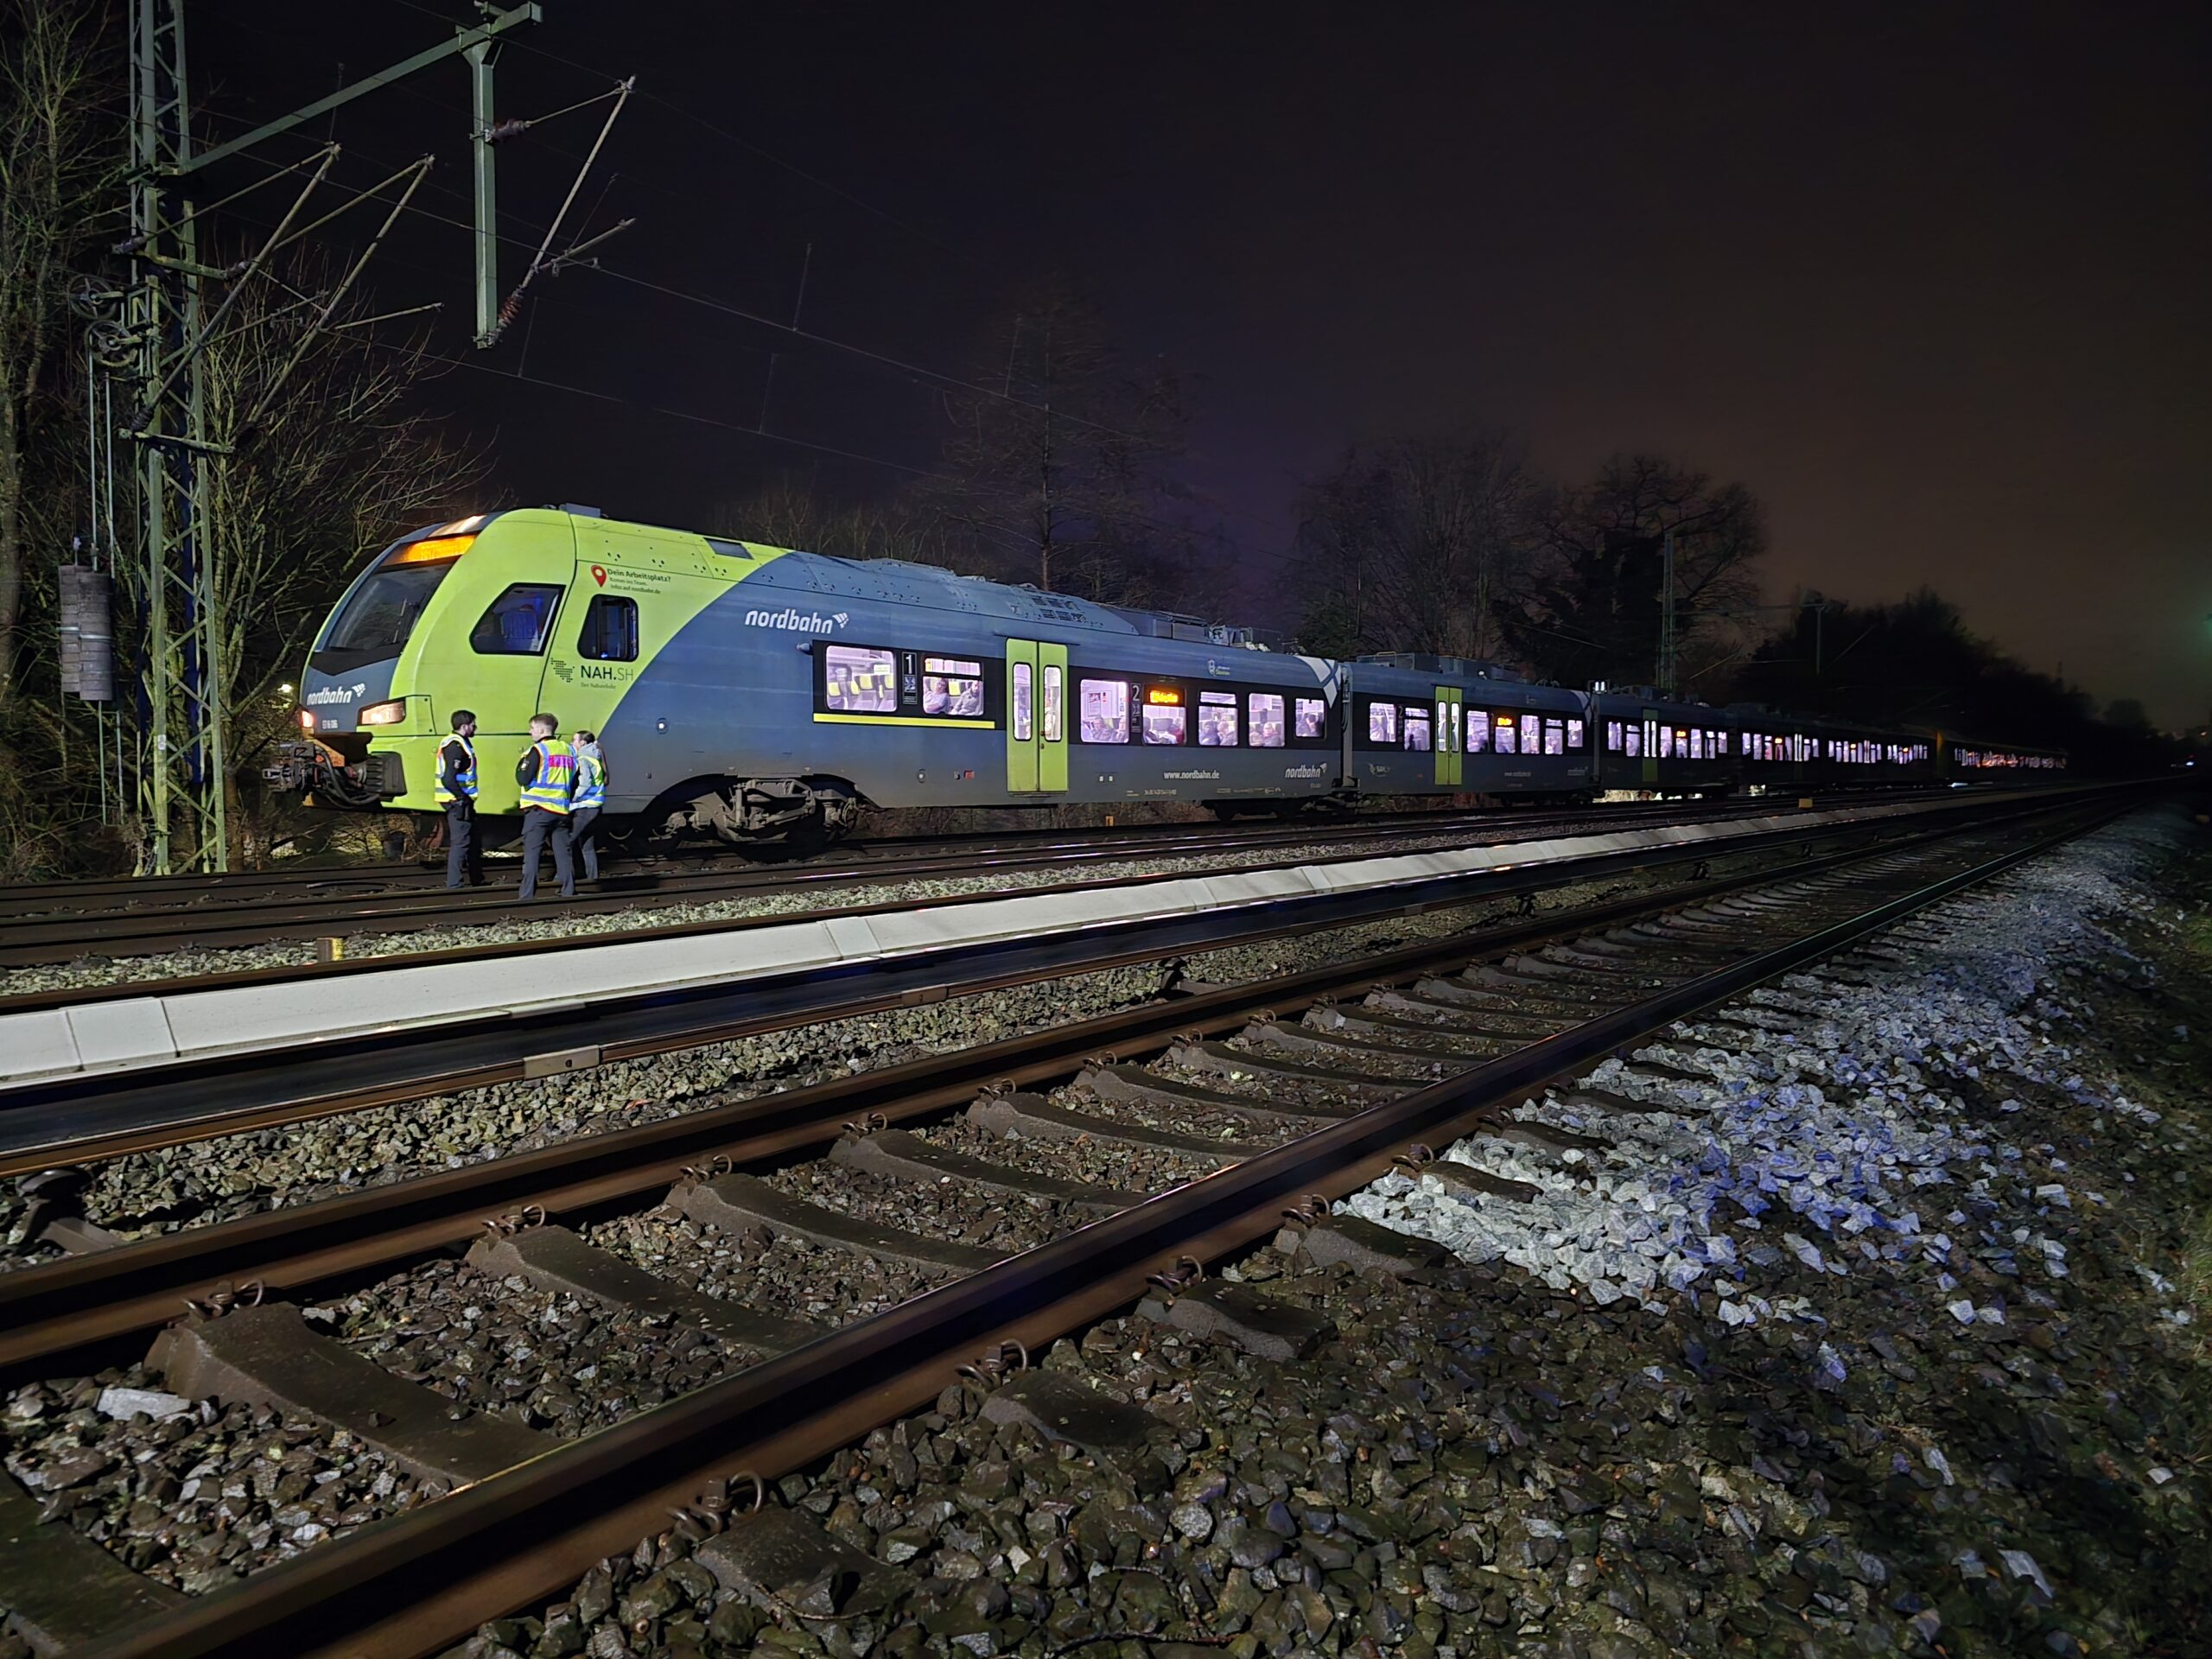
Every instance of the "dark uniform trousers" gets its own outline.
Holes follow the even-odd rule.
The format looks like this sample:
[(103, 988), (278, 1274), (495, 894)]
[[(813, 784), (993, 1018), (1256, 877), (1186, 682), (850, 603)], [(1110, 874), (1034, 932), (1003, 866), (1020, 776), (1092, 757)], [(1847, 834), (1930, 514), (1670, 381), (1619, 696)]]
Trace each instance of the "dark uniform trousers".
[(482, 885), (481, 845), (475, 833), (475, 811), (473, 799), (461, 797), (447, 803), (445, 810), (448, 853), (446, 885), (448, 889), (459, 889), (464, 885)]
[(602, 810), (595, 805), (575, 808), (570, 815), (569, 831), (572, 847), (581, 859), (586, 879), (596, 880), (599, 876), (598, 848), (595, 833), (595, 825)]
[(519, 898), (528, 899), (534, 895), (541, 857), (550, 837), (556, 877), (563, 897), (575, 897), (575, 875), (568, 815), (531, 805), (522, 812), (523, 862)]

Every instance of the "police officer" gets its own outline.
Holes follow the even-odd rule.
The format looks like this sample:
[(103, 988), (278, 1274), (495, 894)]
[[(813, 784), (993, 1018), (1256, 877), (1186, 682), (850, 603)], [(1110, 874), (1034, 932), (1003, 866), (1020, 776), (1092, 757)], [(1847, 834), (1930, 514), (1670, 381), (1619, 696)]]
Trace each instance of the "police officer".
[(569, 832), (572, 847), (582, 861), (585, 878), (596, 881), (600, 873), (594, 828), (603, 808), (607, 779), (605, 760), (594, 732), (580, 728), (571, 741), (576, 761), (576, 784), (572, 798)]
[(475, 834), (475, 802), (479, 787), (476, 757), (473, 744), (477, 722), (472, 711), (456, 710), (451, 719), (451, 734), (439, 751), (434, 798), (445, 810), (448, 855), (447, 889), (483, 885), (480, 844)]
[(562, 896), (575, 897), (575, 880), (569, 822), (576, 777), (575, 756), (571, 746), (557, 738), (557, 719), (547, 713), (534, 715), (530, 723), (534, 742), (518, 759), (516, 772), (522, 808), (523, 863), (519, 897), (525, 900), (534, 896), (540, 859), (550, 838)]

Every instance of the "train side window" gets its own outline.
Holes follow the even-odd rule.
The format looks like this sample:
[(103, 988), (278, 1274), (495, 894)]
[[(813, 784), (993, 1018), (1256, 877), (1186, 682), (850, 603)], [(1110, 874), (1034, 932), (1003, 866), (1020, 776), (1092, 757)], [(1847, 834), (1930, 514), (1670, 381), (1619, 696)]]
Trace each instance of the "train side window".
[(1618, 721), (1609, 721), (1605, 728), (1605, 747), (1607, 752), (1618, 753), (1623, 752), (1623, 724)]
[(1703, 759), (1705, 755), (1704, 734), (1701, 728), (1691, 728), (1688, 734), (1688, 754), (1694, 759)]
[(1320, 740), (1325, 735), (1325, 700), (1319, 697), (1299, 697), (1294, 699), (1294, 735), (1300, 740)]
[(1084, 743), (1125, 744), (1130, 741), (1129, 719), (1129, 686), (1127, 681), (1085, 678), (1079, 681), (1080, 713), (1079, 736)]
[(890, 651), (832, 644), (823, 648), (824, 677), (823, 706), (832, 713), (897, 714), (899, 705), (895, 653)]
[(1409, 751), (1428, 751), (1431, 747), (1431, 724), (1429, 712), (1426, 706), (1404, 705), (1403, 709), (1403, 747)]
[(630, 662), (638, 659), (639, 645), (639, 607), (633, 599), (597, 594), (592, 598), (578, 636), (576, 649), (580, 657), (598, 661)]
[(1179, 746), (1188, 739), (1188, 708), (1184, 704), (1182, 690), (1174, 687), (1147, 686), (1142, 712), (1143, 741), (1149, 746)]
[(1585, 723), (1581, 719), (1570, 717), (1567, 721), (1567, 748), (1571, 753), (1580, 753), (1585, 746)]
[(1486, 753), (1491, 748), (1491, 717), (1487, 710), (1470, 708), (1466, 712), (1465, 735), (1465, 752), (1471, 753)]
[(1247, 696), (1248, 741), (1252, 747), (1280, 748), (1285, 747), (1285, 698), (1281, 694), (1253, 692)]
[(1050, 743), (1063, 741), (1064, 726), (1064, 673), (1059, 664), (1052, 664), (1044, 666), (1042, 676), (1043, 706), (1042, 710), (1042, 741)]
[(1519, 717), (1520, 734), (1520, 753), (1524, 755), (1534, 755), (1541, 753), (1541, 716), (1533, 714), (1524, 714)]
[(1561, 755), (1564, 752), (1564, 734), (1563, 721), (1557, 718), (1546, 718), (1543, 723), (1544, 747), (1543, 753), (1547, 755)]
[(537, 655), (543, 652), (549, 637), (551, 623), (563, 590), (559, 586), (549, 584), (514, 584), (506, 588), (488, 607), (472, 631), (471, 646), (479, 654)]
[(1033, 729), (1033, 685), (1031, 664), (1018, 661), (1013, 665), (1012, 678), (1013, 707), (1011, 711), (1012, 737), (1018, 741), (1029, 741)]
[(1391, 702), (1375, 701), (1370, 702), (1368, 711), (1368, 740), (1370, 747), (1397, 747), (1398, 740), (1398, 706)]
[(1238, 711), (1236, 696), (1233, 693), (1208, 691), (1201, 693), (1198, 714), (1198, 741), (1200, 747), (1236, 747), (1238, 740)]
[(1513, 716), (1501, 714), (1495, 717), (1495, 748), (1497, 753), (1503, 754), (1517, 753), (1517, 727)]
[(923, 659), (922, 705), (924, 715), (950, 718), (981, 718), (985, 712), (982, 664), (975, 661), (929, 657)]
[(1672, 758), (1674, 752), (1674, 728), (1662, 725), (1658, 729), (1658, 758), (1664, 759)]
[(1625, 757), (1640, 759), (1642, 752), (1642, 730), (1639, 725), (1630, 722), (1624, 725), (1623, 734)]

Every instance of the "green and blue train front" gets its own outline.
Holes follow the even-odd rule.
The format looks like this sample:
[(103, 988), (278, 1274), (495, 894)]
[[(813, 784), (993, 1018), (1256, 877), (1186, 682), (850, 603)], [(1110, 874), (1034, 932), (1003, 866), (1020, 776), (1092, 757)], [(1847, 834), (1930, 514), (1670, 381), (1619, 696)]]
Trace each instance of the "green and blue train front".
[[(1121, 612), (888, 560), (862, 563), (550, 510), (519, 510), (443, 524), (395, 544), (359, 578), (337, 605), (303, 671), (301, 721), (315, 749), (294, 758), (292, 779), (329, 804), (432, 811), (435, 755), (457, 709), (475, 713), (483, 781), (479, 810), (496, 816), (518, 810), (509, 759), (526, 747), (531, 713), (599, 731), (608, 760), (608, 812), (734, 840), (845, 829), (863, 799), (882, 806), (1039, 804), (1058, 799), (1304, 799), (1338, 787), (1332, 666), (1306, 658), (1149, 637)], [(1081, 748), (1072, 741), (1083, 721), (1122, 721), (1130, 747)], [(1182, 730), (1180, 745), (1147, 745), (1141, 733)]]

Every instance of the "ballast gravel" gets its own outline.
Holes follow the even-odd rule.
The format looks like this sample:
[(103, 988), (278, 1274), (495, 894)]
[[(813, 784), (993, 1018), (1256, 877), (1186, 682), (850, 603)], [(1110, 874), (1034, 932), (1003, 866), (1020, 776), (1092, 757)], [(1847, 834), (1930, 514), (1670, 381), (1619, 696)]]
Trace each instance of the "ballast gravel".
[[(1775, 995), (1812, 1025), (1815, 1071), (1720, 1077), (1672, 1119), (1605, 1118), (1596, 1153), (1508, 1165), (1524, 1178), (1567, 1172), (1559, 1193), (1609, 1182), (1615, 1202), (1485, 1230), (1467, 1260), (1404, 1281), (1315, 1269), (1264, 1248), (1223, 1270), (1259, 1293), (1326, 1313), (1338, 1333), (1297, 1364), (1262, 1361), (1134, 1319), (1108, 1320), (1040, 1357), (1160, 1420), (1149, 1457), (1103, 1459), (981, 1420), (969, 1387), (773, 1485), (768, 1499), (910, 1575), (910, 1592), (887, 1616), (847, 1616), (829, 1597), (759, 1607), (718, 1586), (677, 1530), (603, 1563), (553, 1605), (487, 1626), (456, 1652), (478, 1659), (587, 1654), (1054, 1659), (1102, 1645), (1122, 1659), (1159, 1654), (1633, 1659), (1661, 1654), (2056, 1656), (2202, 1652), (2212, 1632), (2202, 1431), (2212, 1420), (2212, 1360), (2196, 1321), (2212, 1313), (2212, 1170), (2201, 1155), (2212, 1045), (2191, 1014), (2212, 988), (2212, 922), (2202, 903), (2212, 842), (2141, 818), (2021, 869), (1862, 960), (1872, 985), (1820, 977)], [(1704, 1217), (1688, 1283), (1641, 1282), (1642, 1236), (1614, 1237), (1598, 1211), (1630, 1210), (1663, 1233), (1672, 1202)], [(1458, 1205), (1393, 1179), (1368, 1192), (1406, 1219)], [(2194, 876), (2194, 914), (2158, 909), (2156, 882)]]

